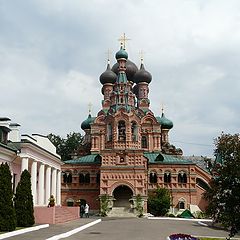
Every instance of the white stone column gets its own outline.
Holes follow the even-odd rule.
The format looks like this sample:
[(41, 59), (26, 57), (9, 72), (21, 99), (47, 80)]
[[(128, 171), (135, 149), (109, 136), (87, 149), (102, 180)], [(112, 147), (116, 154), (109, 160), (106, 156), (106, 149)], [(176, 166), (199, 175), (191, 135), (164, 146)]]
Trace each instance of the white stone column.
[(28, 170), (28, 163), (29, 161), (27, 157), (23, 157), (25, 158), (22, 158), (21, 167), (21, 171), (22, 173), (25, 169)]
[(36, 199), (37, 201), (37, 162), (35, 161), (32, 162), (31, 171), (31, 186), (32, 190), (33, 200), (34, 205), (38, 204), (37, 203)]
[(40, 166), (39, 172), (38, 187), (38, 205), (43, 206), (44, 204), (44, 172), (45, 166), (46, 165), (42, 164)]
[(51, 194), (50, 190), (52, 189), (50, 189), (51, 185), (51, 168), (49, 165), (46, 170), (46, 182), (45, 187), (46, 185), (45, 194), (45, 204), (48, 205), (49, 199)]
[(56, 203), (57, 205), (61, 205), (61, 170), (58, 170), (57, 173), (57, 190)]
[(54, 197), (56, 200), (56, 188), (57, 174), (57, 170), (55, 169), (53, 169), (52, 174), (52, 184), (51, 193)]

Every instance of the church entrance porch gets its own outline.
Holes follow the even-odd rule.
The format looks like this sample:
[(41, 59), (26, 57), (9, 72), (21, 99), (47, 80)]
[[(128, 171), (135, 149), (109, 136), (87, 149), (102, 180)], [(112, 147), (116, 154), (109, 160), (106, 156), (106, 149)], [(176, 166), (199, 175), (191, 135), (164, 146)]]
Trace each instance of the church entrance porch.
[(132, 203), (133, 192), (132, 191), (128, 186), (124, 185), (120, 185), (114, 189), (113, 194), (112, 193), (114, 200), (113, 206), (111, 212), (107, 215), (110, 217), (135, 217), (134, 211)]
[(116, 207), (123, 207), (130, 208), (130, 201), (128, 201), (132, 198), (133, 194), (132, 190), (128, 187), (124, 185), (122, 185), (117, 187), (116, 187), (114, 191), (113, 192), (113, 196), (115, 200), (113, 206)]

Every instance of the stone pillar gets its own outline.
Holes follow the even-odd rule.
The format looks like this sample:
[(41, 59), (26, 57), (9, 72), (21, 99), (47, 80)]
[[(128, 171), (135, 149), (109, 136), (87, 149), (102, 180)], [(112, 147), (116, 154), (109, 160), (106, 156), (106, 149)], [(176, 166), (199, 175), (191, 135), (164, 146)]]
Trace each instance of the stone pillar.
[(33, 204), (36, 205), (37, 203), (37, 162), (35, 161), (32, 162), (31, 171), (31, 184), (33, 199)]
[(50, 192), (51, 188), (50, 190), (51, 184), (51, 168), (49, 165), (46, 170), (46, 182), (45, 186), (46, 184), (45, 195), (45, 204), (48, 205), (49, 199), (51, 194)]
[(38, 187), (38, 205), (43, 206), (44, 204), (44, 173), (45, 165), (41, 163), (39, 170), (39, 174)]
[(57, 191), (56, 195), (57, 193), (56, 198), (56, 203), (57, 205), (61, 205), (61, 170), (58, 170), (57, 173)]
[(28, 170), (28, 165), (29, 161), (28, 158), (24, 157), (25, 158), (22, 158), (21, 168), (21, 172), (23, 172), (25, 169)]
[(52, 182), (51, 193), (54, 197), (56, 200), (56, 186), (57, 174), (57, 170), (55, 169), (53, 169), (52, 174)]

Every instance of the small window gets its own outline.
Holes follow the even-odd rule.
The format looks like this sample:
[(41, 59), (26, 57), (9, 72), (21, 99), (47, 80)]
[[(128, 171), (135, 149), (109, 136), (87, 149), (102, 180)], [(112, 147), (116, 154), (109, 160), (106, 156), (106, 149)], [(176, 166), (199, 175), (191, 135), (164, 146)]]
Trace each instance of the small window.
[(68, 173), (64, 173), (63, 178), (63, 182), (67, 184), (70, 183), (72, 183), (72, 174), (67, 172)]
[(90, 174), (88, 172), (85, 176), (85, 183), (88, 184), (90, 183)]
[(164, 183), (171, 183), (171, 173), (169, 172), (165, 172), (164, 175)]
[(153, 172), (151, 172), (149, 176), (149, 179), (150, 183), (157, 183), (157, 174)]
[(185, 202), (184, 201), (180, 201), (179, 204), (179, 209), (185, 209)]
[(147, 144), (148, 146), (147, 141), (147, 137), (146, 136), (142, 136), (141, 143), (142, 148), (147, 148), (148, 147)]
[(100, 173), (97, 173), (96, 176), (96, 183), (99, 184), (100, 182)]
[(123, 121), (119, 121), (118, 126), (118, 140), (121, 141), (125, 141), (126, 139), (126, 129), (125, 122)]
[(85, 179), (84, 174), (80, 173), (79, 176), (79, 182), (80, 184), (84, 184), (85, 183)]
[(187, 177), (186, 173), (182, 171), (182, 173), (181, 171), (178, 175), (178, 183), (187, 183)]

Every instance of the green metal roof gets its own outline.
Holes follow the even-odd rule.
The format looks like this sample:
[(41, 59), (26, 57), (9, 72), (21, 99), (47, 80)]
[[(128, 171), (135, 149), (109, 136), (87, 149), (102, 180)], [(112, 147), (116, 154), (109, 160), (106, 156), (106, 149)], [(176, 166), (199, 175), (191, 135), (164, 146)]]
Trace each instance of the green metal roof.
[(157, 163), (164, 164), (193, 164), (193, 162), (189, 160), (181, 159), (177, 158), (172, 155), (163, 154), (158, 152), (159, 153), (146, 153), (148, 152), (144, 153), (144, 156), (148, 159), (150, 164), (159, 164)]
[(17, 152), (18, 149), (8, 143), (9, 144), (5, 144), (0, 142), (0, 147), (2, 147), (11, 151), (16, 152)]
[(101, 156), (98, 154), (90, 154), (92, 155), (87, 155), (79, 158), (77, 159), (68, 160), (64, 161), (64, 163), (69, 164), (100, 164), (101, 162)]

